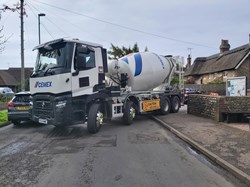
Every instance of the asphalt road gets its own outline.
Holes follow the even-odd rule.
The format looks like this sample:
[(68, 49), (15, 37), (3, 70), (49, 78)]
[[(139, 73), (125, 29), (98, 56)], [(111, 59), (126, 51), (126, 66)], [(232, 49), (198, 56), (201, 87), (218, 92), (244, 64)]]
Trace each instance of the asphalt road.
[(236, 182), (232, 183), (225, 178), (218, 172), (197, 159), (195, 156), (185, 149), (172, 134), (153, 121), (144, 116), (140, 116), (132, 126), (125, 126), (121, 124), (121, 120), (115, 120), (103, 126), (99, 133), (92, 135), (88, 134), (85, 125), (73, 126), (69, 128), (59, 129), (52, 126), (39, 126), (31, 124), (24, 124), (20, 127), (9, 126), (0, 128), (0, 186), (42, 186), (56, 187), (83, 186), (99, 186), (103, 187), (118, 186), (183, 186), (187, 187), (200, 186), (238, 186)]

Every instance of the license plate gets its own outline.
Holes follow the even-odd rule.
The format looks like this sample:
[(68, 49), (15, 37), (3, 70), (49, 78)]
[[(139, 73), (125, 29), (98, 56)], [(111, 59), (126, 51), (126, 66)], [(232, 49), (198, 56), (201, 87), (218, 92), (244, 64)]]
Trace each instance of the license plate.
[(31, 108), (28, 106), (21, 106), (17, 107), (17, 110), (29, 110)]
[(43, 124), (47, 124), (48, 123), (47, 119), (38, 119), (38, 122)]

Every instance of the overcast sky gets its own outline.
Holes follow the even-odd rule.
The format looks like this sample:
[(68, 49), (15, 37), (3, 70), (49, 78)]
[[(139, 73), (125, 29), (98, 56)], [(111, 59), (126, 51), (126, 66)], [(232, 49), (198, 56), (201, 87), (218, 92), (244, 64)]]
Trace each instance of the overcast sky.
[[(91, 42), (102, 44), (105, 48), (109, 49), (111, 43), (118, 46), (131, 46), (137, 42), (141, 51), (147, 46), (148, 50), (163, 55), (183, 56), (186, 60), (191, 48), (192, 61), (197, 57), (209, 56), (219, 52), (219, 46), (222, 39), (228, 39), (231, 46), (231, 49), (245, 44), (249, 42), (250, 26), (250, 21), (249, 0), (177, 0), (125, 0), (30, 0), (24, 0), (27, 17), (24, 18), (25, 44), (25, 67), (33, 67), (36, 59), (36, 52), (31, 51), (38, 43), (38, 13), (45, 13), (46, 17), (41, 17), (41, 43), (51, 40), (64, 37), (75, 38)], [(11, 36), (5, 46), (5, 50), (0, 55), (0, 69), (6, 69), (10, 67), (21, 67), (20, 52), (20, 18), (17, 12), (6, 11), (2, 13), (2, 18), (0, 21), (0, 26), (4, 26), (3, 34), (7, 37)], [(3, 4), (13, 7), (19, 0), (0, 0), (1, 9)]]

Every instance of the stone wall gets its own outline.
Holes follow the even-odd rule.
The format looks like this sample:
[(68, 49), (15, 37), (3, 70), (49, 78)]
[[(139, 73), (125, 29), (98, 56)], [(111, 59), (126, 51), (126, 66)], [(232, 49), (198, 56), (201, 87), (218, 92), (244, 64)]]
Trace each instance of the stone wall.
[(238, 96), (234, 97), (226, 96), (216, 96), (193, 94), (195, 95), (189, 95), (189, 98), (187, 110), (188, 114), (192, 114), (195, 115), (209, 118), (219, 122), (224, 120), (224, 116), (221, 114), (224, 112), (250, 112), (250, 97), (248, 96)]
[(219, 98), (222, 96), (214, 96), (206, 95), (200, 94), (202, 95), (196, 94), (191, 94), (193, 95), (189, 95), (189, 98), (187, 106), (187, 110), (188, 114), (191, 114), (203, 117), (205, 117), (216, 120), (218, 118), (219, 110), (218, 103), (219, 105)]

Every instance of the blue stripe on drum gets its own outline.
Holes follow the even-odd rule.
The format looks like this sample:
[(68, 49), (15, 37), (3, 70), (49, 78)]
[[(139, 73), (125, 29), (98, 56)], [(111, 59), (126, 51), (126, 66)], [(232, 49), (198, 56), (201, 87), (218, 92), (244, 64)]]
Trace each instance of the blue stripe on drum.
[(123, 58), (120, 59), (124, 61), (128, 64), (129, 64), (128, 59), (127, 57), (125, 57)]
[(134, 76), (137, 76), (141, 74), (142, 70), (142, 58), (140, 53), (136, 53), (134, 56), (135, 62), (135, 72)]

